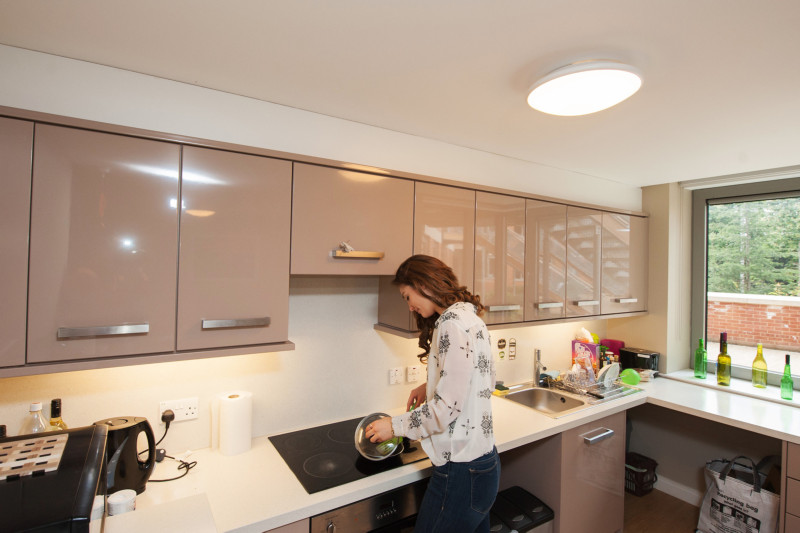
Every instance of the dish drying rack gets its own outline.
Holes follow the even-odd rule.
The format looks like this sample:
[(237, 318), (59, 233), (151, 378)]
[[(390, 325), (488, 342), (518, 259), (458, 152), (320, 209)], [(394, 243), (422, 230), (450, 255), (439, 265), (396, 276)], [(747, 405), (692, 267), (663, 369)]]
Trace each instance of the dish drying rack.
[(548, 377), (547, 382), (549, 387), (580, 395), (587, 395), (599, 399), (611, 399), (626, 394), (629, 388), (622, 384), (621, 380), (617, 379), (607, 386), (603, 383), (597, 383), (587, 385), (575, 384), (570, 384), (564, 381), (556, 381)]

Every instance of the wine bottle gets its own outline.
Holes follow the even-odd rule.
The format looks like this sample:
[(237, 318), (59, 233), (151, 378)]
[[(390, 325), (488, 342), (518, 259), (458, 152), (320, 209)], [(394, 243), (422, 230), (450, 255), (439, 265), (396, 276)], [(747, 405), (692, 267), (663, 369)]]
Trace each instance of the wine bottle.
[(694, 367), (694, 377), (702, 379), (706, 379), (707, 373), (707, 352), (703, 345), (703, 339), (701, 338), (698, 343), (698, 347), (695, 352)]
[(752, 383), (754, 387), (761, 388), (766, 388), (767, 384), (767, 374), (768, 370), (766, 361), (763, 356), (763, 348), (761, 343), (757, 343), (757, 353), (752, 365)]
[(63, 420), (61, 414), (61, 398), (51, 400), (51, 409), (50, 420), (49, 422), (50, 426), (49, 430), (64, 430), (68, 428), (66, 424)]
[(24, 420), (20, 431), (20, 435), (25, 435), (37, 433), (41, 433), (47, 431), (47, 425), (42, 415), (42, 402), (34, 402), (30, 404), (29, 413)]
[(730, 386), (731, 370), (731, 359), (727, 352), (727, 332), (721, 332), (720, 337), (720, 353), (717, 360), (717, 385)]
[(783, 376), (781, 380), (781, 398), (787, 400), (792, 400), (793, 396), (793, 381), (791, 376), (790, 359), (790, 355), (786, 353), (785, 360), (785, 364)]

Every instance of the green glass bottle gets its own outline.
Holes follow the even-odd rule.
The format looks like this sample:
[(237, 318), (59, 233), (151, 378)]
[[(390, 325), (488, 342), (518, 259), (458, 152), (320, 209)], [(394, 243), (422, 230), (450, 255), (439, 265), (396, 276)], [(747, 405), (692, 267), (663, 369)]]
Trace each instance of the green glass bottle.
[(727, 352), (727, 332), (721, 332), (720, 337), (720, 353), (717, 360), (717, 385), (729, 386), (731, 377), (731, 359)]
[(761, 343), (757, 343), (757, 353), (752, 365), (752, 383), (754, 387), (761, 388), (766, 388), (767, 384), (767, 376), (768, 370), (766, 361), (763, 356), (763, 348)]
[(703, 343), (703, 338), (699, 339), (698, 347), (695, 352), (694, 365), (694, 378), (706, 379), (707, 373), (707, 352), (704, 348)]
[(793, 381), (791, 376), (790, 359), (790, 355), (786, 353), (785, 360), (785, 364), (783, 376), (781, 380), (781, 398), (787, 400), (792, 400), (793, 396)]

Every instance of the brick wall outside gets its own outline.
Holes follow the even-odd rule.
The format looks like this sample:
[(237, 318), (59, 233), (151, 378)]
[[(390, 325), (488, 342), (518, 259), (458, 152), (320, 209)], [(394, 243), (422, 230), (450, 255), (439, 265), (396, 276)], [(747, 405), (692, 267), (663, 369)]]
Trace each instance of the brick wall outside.
[(729, 344), (753, 346), (760, 342), (766, 348), (785, 350), (800, 351), (800, 298), (785, 298), (715, 293), (709, 293), (707, 313), (707, 340), (718, 340), (721, 331), (727, 331)]

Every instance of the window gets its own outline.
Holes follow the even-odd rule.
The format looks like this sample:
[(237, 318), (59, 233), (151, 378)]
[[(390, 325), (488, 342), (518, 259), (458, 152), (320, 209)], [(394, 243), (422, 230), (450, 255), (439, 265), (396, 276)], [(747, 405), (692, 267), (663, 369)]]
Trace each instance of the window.
[(784, 368), (785, 354), (790, 354), (793, 375), (800, 375), (800, 178), (788, 179), (697, 190), (692, 193), (693, 212), (692, 277), (692, 337), (696, 347), (697, 339), (703, 338), (707, 347), (710, 373), (715, 371), (721, 331), (728, 332), (728, 353), (732, 360), (732, 376), (749, 380), (757, 343), (762, 343), (770, 374), (769, 383), (777, 385)]

